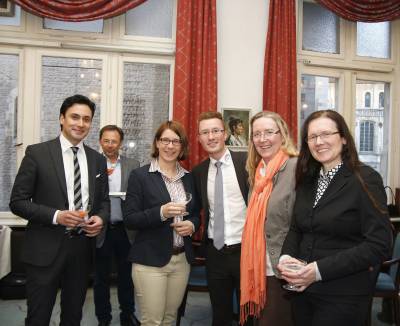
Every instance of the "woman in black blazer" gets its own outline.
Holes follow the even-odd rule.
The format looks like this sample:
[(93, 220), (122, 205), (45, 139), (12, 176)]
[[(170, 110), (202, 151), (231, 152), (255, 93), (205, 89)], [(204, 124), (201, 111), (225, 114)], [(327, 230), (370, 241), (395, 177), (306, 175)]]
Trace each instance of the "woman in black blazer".
[[(188, 141), (183, 128), (178, 122), (168, 121), (161, 124), (154, 137), (151, 163), (132, 171), (129, 180), (124, 210), (124, 223), (128, 229), (137, 230), (128, 258), (132, 263), (132, 275), (141, 313), (141, 325), (171, 325), (175, 319), (177, 311), (184, 295), (190, 270), (190, 264), (194, 258), (191, 241), (191, 235), (199, 227), (199, 210), (192, 175), (181, 166), (178, 161), (186, 158), (188, 153)], [(188, 205), (184, 204), (186, 193), (190, 193), (192, 198)]]
[[(296, 325), (313, 326), (321, 325), (360, 326), (365, 322), (376, 279), (380, 264), (390, 255), (392, 233), (386, 209), (386, 197), (381, 177), (376, 171), (359, 161), (353, 138), (342, 116), (335, 111), (327, 110), (312, 113), (305, 121), (302, 131), (302, 144), (296, 170), (296, 198), (291, 228), (284, 242), (278, 267), (284, 279), (294, 286), (297, 293), (292, 296), (292, 307)], [(298, 271), (291, 271), (285, 267), (290, 263), (299, 263), (298, 259), (308, 263)]]

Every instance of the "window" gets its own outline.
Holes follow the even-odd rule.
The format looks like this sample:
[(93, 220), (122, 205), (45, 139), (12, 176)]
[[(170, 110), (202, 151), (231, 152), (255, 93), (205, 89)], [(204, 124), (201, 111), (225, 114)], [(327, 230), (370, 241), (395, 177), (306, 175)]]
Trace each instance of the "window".
[(373, 152), (374, 148), (374, 127), (375, 123), (372, 121), (361, 121), (360, 126), (360, 141), (359, 148), (360, 152)]
[(339, 26), (339, 18), (333, 13), (316, 3), (303, 2), (303, 50), (331, 53), (339, 53), (340, 45), (340, 40), (339, 35), (340, 31)]
[[(297, 55), (300, 79), (299, 88), (299, 125), (301, 126), (306, 116), (313, 111), (332, 107), (342, 114), (351, 130), (359, 153), (360, 160), (376, 169), (381, 175), (385, 184), (397, 185), (399, 176), (396, 162), (400, 160), (400, 154), (398, 150), (399, 128), (395, 128), (395, 123), (399, 121), (400, 115), (397, 110), (391, 109), (394, 103), (397, 107), (400, 102), (400, 93), (390, 90), (399, 88), (400, 74), (400, 62), (397, 51), (392, 51), (394, 45), (392, 41), (400, 37), (400, 25), (397, 21), (377, 23), (360, 23), (343, 20), (330, 11), (311, 0), (298, 0), (299, 15), (301, 23)], [(323, 76), (330, 78), (329, 83), (318, 78)]]
[(150, 159), (151, 148), (155, 131), (162, 122), (168, 119), (170, 76), (170, 65), (164, 64), (142, 63), (125, 62), (123, 79), (124, 83), (123, 94), (123, 102), (122, 125), (125, 135), (125, 142), (123, 150), (128, 156), (132, 156), (141, 162), (141, 165), (148, 163)]
[(9, 17), (0, 17), (0, 25), (9, 26), (20, 26), (21, 22), (21, 8), (17, 5), (15, 5), (14, 15)]
[(390, 22), (370, 23), (357, 22), (357, 55), (359, 56), (379, 58), (389, 59), (391, 56), (390, 52), (391, 52), (390, 40), (391, 36), (391, 26)]
[(103, 32), (103, 19), (98, 20), (81, 22), (75, 22), (61, 21), (44, 18), (43, 21), (43, 27), (46, 29), (50, 29), (70, 31), (84, 32), (99, 33)]
[(67, 97), (76, 94), (81, 94), (87, 96), (96, 103), (96, 109), (89, 135), (84, 142), (93, 148), (98, 148), (98, 133), (100, 125), (100, 113), (102, 62), (101, 60), (73, 58), (44, 56), (42, 59), (42, 102), (40, 127), (41, 133), (41, 141), (49, 140), (55, 137), (60, 133), (59, 124), (59, 109), (63, 100)]
[(302, 126), (305, 120), (311, 113), (315, 111), (328, 109), (337, 110), (338, 79), (333, 77), (319, 76), (312, 75), (308, 74), (303, 74), (301, 80), (301, 97), (300, 120), (300, 126)]
[(9, 198), (16, 173), (16, 164), (17, 158), (16, 154), (17, 136), (17, 122), (18, 116), (17, 112), (18, 92), (19, 56), (14, 54), (0, 54), (0, 128), (0, 151), (2, 163), (0, 166), (0, 211), (9, 211), (8, 205)]
[(370, 92), (366, 92), (365, 94), (365, 98), (364, 105), (366, 108), (370, 108), (371, 106), (371, 94)]

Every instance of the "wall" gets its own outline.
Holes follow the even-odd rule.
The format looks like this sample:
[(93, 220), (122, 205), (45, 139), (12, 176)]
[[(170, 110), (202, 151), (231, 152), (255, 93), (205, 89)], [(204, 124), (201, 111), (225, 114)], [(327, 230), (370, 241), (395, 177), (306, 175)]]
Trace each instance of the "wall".
[(269, 0), (217, 0), (217, 39), (218, 81), (218, 110), (222, 111), (222, 108), (252, 108), (252, 115), (262, 109), (262, 90), (264, 61), (268, 16)]

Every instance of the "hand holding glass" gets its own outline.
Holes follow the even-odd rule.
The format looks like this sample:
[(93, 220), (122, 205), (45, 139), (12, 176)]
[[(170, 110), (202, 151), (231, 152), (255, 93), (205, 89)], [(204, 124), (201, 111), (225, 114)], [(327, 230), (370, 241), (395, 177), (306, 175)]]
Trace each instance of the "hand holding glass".
[[(191, 200), (192, 198), (192, 194), (188, 192), (185, 192), (184, 196), (176, 197), (177, 198), (172, 198), (172, 202), (179, 204), (187, 205)], [(181, 216), (185, 216), (189, 214), (188, 212), (185, 212), (180, 215)]]
[[(307, 264), (307, 262), (299, 259), (298, 260), (297, 258), (298, 262), (293, 262), (283, 263), (284, 268), (289, 271), (294, 272), (299, 271), (304, 268)], [(281, 286), (285, 289), (289, 291), (296, 291), (301, 287), (299, 286), (294, 284), (288, 283)]]

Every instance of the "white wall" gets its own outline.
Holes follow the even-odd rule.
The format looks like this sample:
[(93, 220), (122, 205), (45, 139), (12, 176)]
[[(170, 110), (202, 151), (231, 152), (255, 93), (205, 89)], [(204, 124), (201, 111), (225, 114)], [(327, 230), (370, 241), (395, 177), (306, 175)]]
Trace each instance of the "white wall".
[(218, 110), (222, 112), (222, 108), (252, 108), (252, 115), (262, 109), (262, 90), (264, 62), (269, 4), (269, 0), (217, 0), (217, 52), (218, 74)]

